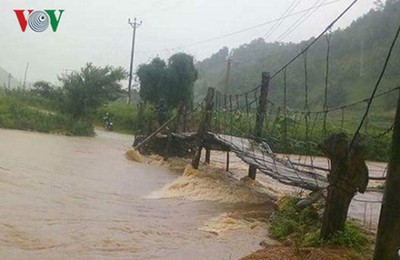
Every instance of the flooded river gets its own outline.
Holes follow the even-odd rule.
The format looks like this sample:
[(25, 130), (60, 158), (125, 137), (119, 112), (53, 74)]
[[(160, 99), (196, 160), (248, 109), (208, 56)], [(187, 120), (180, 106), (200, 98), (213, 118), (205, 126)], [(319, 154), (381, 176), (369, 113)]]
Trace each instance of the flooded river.
[[(207, 259), (236, 259), (260, 248), (259, 242), (267, 237), (265, 225), (240, 223), (228, 217), (230, 212), (248, 211), (255, 205), (245, 202), (225, 202), (154, 197), (155, 193), (178, 178), (178, 174), (156, 165), (140, 164), (129, 161), (123, 156), (133, 140), (132, 136), (100, 131), (95, 138), (78, 138), (0, 129), (0, 259)], [(216, 220), (235, 227), (222, 233), (212, 230), (212, 223)], [(272, 205), (267, 199), (263, 205), (256, 206), (271, 211)]]

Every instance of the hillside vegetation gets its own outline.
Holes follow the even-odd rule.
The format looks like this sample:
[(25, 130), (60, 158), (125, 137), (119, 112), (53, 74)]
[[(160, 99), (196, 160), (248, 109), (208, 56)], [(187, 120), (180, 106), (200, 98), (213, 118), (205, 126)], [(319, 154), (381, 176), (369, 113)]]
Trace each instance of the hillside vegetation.
[[(342, 30), (337, 30), (331, 33), (329, 81), (328, 90), (328, 107), (334, 107), (343, 105), (365, 98), (370, 94), (379, 75), (390, 45), (394, 37), (396, 30), (400, 23), (400, 0), (387, 0), (386, 4), (376, 8), (353, 22), (350, 26)], [(231, 50), (225, 47), (210, 57), (197, 63), (199, 78), (195, 85), (195, 95), (198, 100), (204, 98), (207, 87), (215, 87), (222, 91), (225, 79), (228, 54), (232, 60), (229, 89), (229, 93), (242, 93), (260, 84), (262, 70), (273, 73), (308, 45), (314, 38), (298, 43), (286, 43), (278, 42), (268, 43), (260, 38)], [(312, 109), (322, 108), (324, 91), (327, 48), (327, 37), (323, 36), (308, 52), (306, 57), (308, 77), (309, 102)], [(294, 109), (304, 108), (304, 87), (305, 83), (304, 66), (304, 57), (300, 58), (287, 69), (288, 104)], [(400, 44), (396, 44), (392, 57), (379, 90), (389, 89), (400, 85)], [(269, 97), (273, 102), (281, 104), (283, 97), (283, 83), (282, 74), (272, 79)], [(376, 101), (375, 111), (387, 111), (394, 108), (397, 95), (387, 95)]]

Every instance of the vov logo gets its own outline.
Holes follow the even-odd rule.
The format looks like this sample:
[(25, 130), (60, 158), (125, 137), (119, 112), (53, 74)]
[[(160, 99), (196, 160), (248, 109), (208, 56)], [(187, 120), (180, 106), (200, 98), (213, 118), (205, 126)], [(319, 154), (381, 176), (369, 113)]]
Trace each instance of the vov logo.
[[(57, 18), (56, 13), (57, 10), (18, 10), (14, 10), (21, 28), (22, 32), (25, 32), (28, 24), (32, 31), (37, 32), (42, 32), (48, 29), (50, 24), (53, 32), (56, 32), (64, 10), (58, 10), (59, 14)], [(25, 15), (27, 12), (27, 16)]]

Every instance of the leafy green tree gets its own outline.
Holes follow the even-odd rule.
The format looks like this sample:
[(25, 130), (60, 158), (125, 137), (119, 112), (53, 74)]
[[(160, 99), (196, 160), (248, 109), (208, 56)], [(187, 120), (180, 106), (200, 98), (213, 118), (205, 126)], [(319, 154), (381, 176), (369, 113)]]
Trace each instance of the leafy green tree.
[(140, 82), (140, 89), (139, 93), (141, 98), (153, 104), (159, 102), (160, 98), (165, 96), (167, 92), (166, 87), (167, 89), (167, 70), (165, 62), (159, 58), (155, 58), (148, 64), (144, 64), (140, 65), (136, 73), (139, 78)]
[(38, 95), (48, 100), (51, 100), (55, 102), (60, 102), (62, 99), (62, 89), (58, 87), (51, 85), (51, 83), (44, 81), (38, 81), (33, 84), (31, 92), (34, 94)]
[(167, 103), (171, 105), (175, 105), (181, 103), (181, 102), (189, 107), (192, 107), (193, 101), (193, 88), (194, 84), (197, 79), (198, 75), (197, 69), (195, 68), (194, 63), (193, 57), (184, 53), (179, 53), (170, 57), (168, 61), (168, 94), (166, 97)]
[(33, 84), (33, 88), (30, 91), (30, 95), (31, 93), (33, 97), (40, 97), (35, 99), (34, 99), (30, 99), (32, 103), (33, 100), (37, 102), (31, 105), (37, 106), (41, 106), (43, 110), (44, 109), (55, 110), (59, 110), (62, 106), (64, 100), (64, 96), (62, 88), (55, 86), (54, 87), (51, 83), (44, 81), (38, 81)]
[(51, 98), (54, 91), (54, 87), (48, 82), (44, 81), (38, 81), (34, 83), (33, 86), (32, 92), (37, 94), (45, 98)]
[(158, 58), (153, 59), (149, 64), (140, 65), (137, 72), (140, 82), (140, 95), (142, 99), (157, 105), (161, 98), (164, 98), (170, 107), (174, 107), (181, 102), (189, 106), (191, 106), (193, 102), (193, 87), (198, 75), (197, 71), (194, 65), (193, 57), (183, 53), (179, 53), (170, 57), (168, 61), (168, 65), (162, 60)]
[(105, 103), (116, 100), (124, 94), (120, 81), (126, 79), (127, 75), (124, 69), (120, 67), (116, 68), (109, 66), (103, 68), (94, 66), (90, 62), (78, 72), (74, 72), (66, 76), (58, 78), (63, 83), (64, 101), (63, 107), (65, 113), (69, 114), (75, 118), (82, 118), (93, 112)]

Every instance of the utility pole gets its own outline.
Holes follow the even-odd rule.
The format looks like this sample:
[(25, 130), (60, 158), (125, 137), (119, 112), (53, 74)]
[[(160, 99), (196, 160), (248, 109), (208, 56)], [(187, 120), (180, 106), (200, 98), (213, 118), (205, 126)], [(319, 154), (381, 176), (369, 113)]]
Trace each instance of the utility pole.
[(130, 70), (129, 76), (128, 95), (128, 104), (130, 104), (131, 98), (132, 79), (133, 64), (134, 56), (135, 38), (136, 30), (142, 23), (142, 21), (141, 20), (138, 24), (136, 18), (134, 18), (133, 24), (129, 18), (128, 20), (128, 24), (130, 24), (133, 29), (132, 47), (131, 51)]
[(11, 84), (11, 80), (12, 76), (10, 72), (8, 75), (8, 89), (10, 89)]
[(224, 90), (224, 94), (227, 95), (229, 86), (230, 74), (232, 59), (229, 55), (227, 62), (227, 68), (225, 82)]
[(29, 62), (27, 62), (25, 73), (24, 78), (23, 86), (23, 90), (25, 90), (25, 86), (26, 82), (27, 74), (29, 66)]

